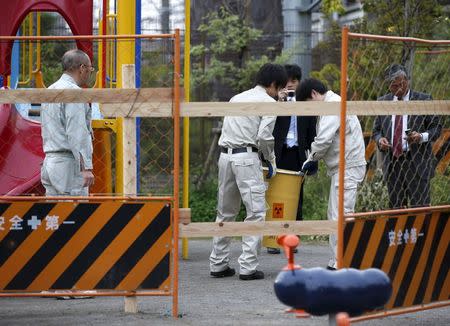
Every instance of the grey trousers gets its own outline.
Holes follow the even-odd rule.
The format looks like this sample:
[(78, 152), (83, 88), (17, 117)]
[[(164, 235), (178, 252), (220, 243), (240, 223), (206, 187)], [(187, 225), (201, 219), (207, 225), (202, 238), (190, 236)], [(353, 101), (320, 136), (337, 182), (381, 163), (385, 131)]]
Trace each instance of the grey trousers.
[[(344, 184), (344, 214), (353, 213), (356, 202), (357, 188), (364, 178), (366, 170), (366, 166), (364, 165), (345, 169)], [(327, 214), (328, 220), (338, 220), (338, 200), (339, 178), (339, 173), (336, 173), (331, 176), (331, 183)], [(336, 258), (337, 256), (337, 234), (334, 233), (329, 235), (330, 253), (330, 258), (328, 266), (336, 268), (337, 264)]]
[[(264, 183), (261, 163), (257, 153), (251, 152), (232, 154), (221, 153), (218, 165), (219, 169), (218, 188), (218, 201), (216, 222), (227, 222), (234, 221), (240, 209), (241, 199), (245, 206), (246, 210), (246, 214), (245, 223), (257, 222), (264, 221), (266, 212), (265, 195), (266, 187)], [(258, 265), (258, 261), (257, 257), (261, 244), (261, 236), (242, 236), (242, 253), (238, 260), (240, 267), (240, 274), (247, 275), (254, 273)], [(210, 257), (210, 271), (217, 272), (225, 270), (229, 265), (230, 243), (232, 238), (228, 237), (214, 237), (212, 251)]]
[(88, 196), (88, 187), (83, 187), (83, 180), (79, 166), (71, 153), (47, 153), (45, 157), (41, 171), (41, 181), (46, 191), (46, 196)]

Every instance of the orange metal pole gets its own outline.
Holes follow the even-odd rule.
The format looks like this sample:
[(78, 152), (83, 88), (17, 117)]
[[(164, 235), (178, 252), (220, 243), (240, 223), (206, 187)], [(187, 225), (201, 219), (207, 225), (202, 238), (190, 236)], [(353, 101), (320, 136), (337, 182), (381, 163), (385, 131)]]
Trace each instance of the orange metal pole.
[(29, 41), (50, 40), (91, 40), (98, 39), (96, 40), (111, 39), (128, 39), (133, 40), (137, 38), (146, 39), (174, 38), (174, 34), (166, 34), (144, 35), (140, 34), (138, 35), (132, 34), (128, 35), (124, 34), (125, 35), (83, 35), (61, 36), (0, 36), (0, 41), (11, 40)]
[(68, 201), (66, 200), (75, 201), (110, 201), (108, 200), (117, 201), (123, 201), (127, 200), (140, 201), (173, 201), (175, 198), (167, 196), (165, 197), (156, 197), (124, 196), (90, 196), (86, 197), (78, 196), (51, 196), (47, 197), (41, 196), (0, 196), (0, 202), (7, 201)]
[(174, 192), (174, 216), (173, 221), (174, 223), (173, 228), (174, 232), (173, 239), (174, 243), (173, 254), (174, 263), (173, 276), (173, 308), (172, 313), (174, 318), (178, 318), (178, 250), (179, 242), (178, 244), (179, 236), (179, 185), (180, 163), (180, 77), (181, 73), (180, 46), (180, 32), (177, 28), (175, 32), (174, 57), (174, 105), (173, 112), (174, 134)]
[[(107, 292), (109, 291), (99, 292), (98, 291), (93, 293), (89, 293), (89, 296), (101, 297), (104, 296), (121, 296), (119, 297), (128, 296), (170, 296), (172, 292), (166, 291), (143, 291), (135, 292), (113, 291)], [(54, 297), (61, 296), (61, 293), (15, 293), (0, 293), (0, 297)], [(77, 296), (86, 296), (86, 294), (83, 290), (78, 292), (72, 292), (64, 295)]]
[(423, 207), (403, 209), (399, 209), (382, 211), (376, 211), (364, 213), (355, 213), (349, 214), (344, 217), (347, 219), (352, 219), (361, 217), (365, 217), (383, 215), (388, 215), (411, 214), (415, 214), (427, 212), (439, 211), (444, 210), (448, 210), (450, 209), (450, 205), (443, 205), (441, 206)]
[(382, 318), (389, 316), (394, 316), (407, 313), (411, 313), (421, 311), (449, 306), (450, 306), (450, 300), (445, 302), (440, 302), (423, 305), (417, 307), (401, 308), (377, 313), (364, 316), (357, 317), (351, 318), (351, 322), (367, 321), (366, 320)]
[(345, 166), (345, 141), (346, 119), (347, 84), (347, 63), (348, 41), (348, 34), (349, 30), (347, 26), (344, 26), (342, 33), (341, 62), (341, 101), (340, 124), (340, 146), (339, 169), (338, 207), (338, 223), (337, 246), (337, 268), (340, 269), (343, 265), (343, 246), (344, 222), (345, 224), (344, 215), (344, 188)]
[(450, 40), (427, 40), (418, 38), (406, 37), (387, 36), (383, 35), (362, 34), (358, 33), (348, 33), (348, 36), (351, 38), (369, 39), (373, 40), (394, 41), (404, 41), (420, 43), (431, 44), (450, 44)]

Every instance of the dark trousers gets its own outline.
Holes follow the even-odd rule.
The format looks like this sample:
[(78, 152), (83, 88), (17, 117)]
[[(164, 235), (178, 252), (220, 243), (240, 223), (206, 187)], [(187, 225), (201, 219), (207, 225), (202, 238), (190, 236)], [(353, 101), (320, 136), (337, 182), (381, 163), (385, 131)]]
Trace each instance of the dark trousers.
[(411, 207), (430, 206), (430, 176), (426, 175), (423, 175), (422, 171), (416, 171), (414, 162), (411, 159), (409, 153), (408, 153), (396, 158), (392, 158), (388, 171), (387, 181), (390, 205), (391, 208), (399, 208), (408, 206), (408, 200)]
[[(298, 146), (296, 146), (289, 148), (284, 144), (282, 151), (281, 156), (277, 161), (277, 168), (284, 169), (292, 171), (300, 171), (303, 163), (300, 159)], [(303, 220), (302, 213), (303, 191), (303, 182), (301, 186), (296, 218), (296, 220)]]

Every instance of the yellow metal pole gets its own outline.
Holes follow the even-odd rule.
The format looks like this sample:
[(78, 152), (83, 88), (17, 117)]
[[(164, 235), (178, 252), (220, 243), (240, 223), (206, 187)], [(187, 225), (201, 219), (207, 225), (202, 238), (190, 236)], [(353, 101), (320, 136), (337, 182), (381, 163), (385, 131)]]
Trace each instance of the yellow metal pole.
[[(120, 35), (126, 34), (131, 35), (135, 34), (135, 1), (117, 1), (117, 34)], [(122, 73), (122, 65), (127, 64), (135, 64), (135, 44), (134, 40), (121, 40), (117, 42), (116, 66), (117, 68), (116, 74), (117, 76), (116, 83), (116, 87), (121, 87), (123, 78)]]
[[(126, 34), (130, 35), (135, 33), (135, 1), (117, 1), (117, 35)], [(134, 64), (135, 52), (135, 48), (134, 41), (123, 40), (117, 42), (116, 65), (117, 69), (116, 74), (117, 77), (116, 82), (116, 87), (122, 87), (122, 82), (123, 78), (122, 73), (122, 66), (125, 64)], [(123, 173), (124, 161), (123, 152), (124, 139), (122, 138), (123, 118), (117, 118), (118, 131), (117, 134), (116, 157), (116, 173), (117, 177), (116, 182), (116, 193), (125, 193), (124, 175)]]
[[(185, 43), (184, 52), (184, 90), (185, 102), (190, 102), (190, 0), (185, 0), (185, 22), (184, 45)], [(189, 136), (190, 126), (189, 118), (185, 117), (183, 120), (183, 199), (183, 208), (189, 208), (189, 162), (190, 164), (189, 147), (190, 140)], [(182, 238), (182, 259), (188, 259), (188, 238)]]
[(123, 118), (119, 116), (116, 120), (117, 129), (116, 136), (116, 182), (115, 193), (124, 194), (124, 178), (123, 169), (124, 165), (123, 148), (124, 144), (123, 133)]
[[(36, 71), (40, 71), (41, 69), (41, 42), (39, 39), (36, 44)], [(41, 35), (41, 13), (39, 12), (37, 12), (37, 31), (36, 35), (39, 36)]]

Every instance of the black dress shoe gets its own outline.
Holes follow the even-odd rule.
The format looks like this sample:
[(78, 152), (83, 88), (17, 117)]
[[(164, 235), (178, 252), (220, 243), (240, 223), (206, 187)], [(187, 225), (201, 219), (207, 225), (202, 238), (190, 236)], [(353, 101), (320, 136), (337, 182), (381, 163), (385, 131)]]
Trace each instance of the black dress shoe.
[(267, 253), (270, 254), (280, 254), (280, 252), (281, 252), (279, 248), (275, 248), (269, 247), (267, 249)]
[(332, 271), (336, 271), (337, 269), (333, 267), (329, 266), (327, 266), (326, 269)]
[(264, 273), (261, 271), (256, 270), (254, 273), (248, 275), (242, 274), (239, 275), (239, 279), (242, 280), (253, 280), (264, 279)]
[(230, 277), (234, 275), (235, 275), (235, 269), (228, 267), (226, 267), (228, 268), (222, 271), (216, 272), (212, 272), (211, 270), (210, 275), (213, 277), (217, 278)]

